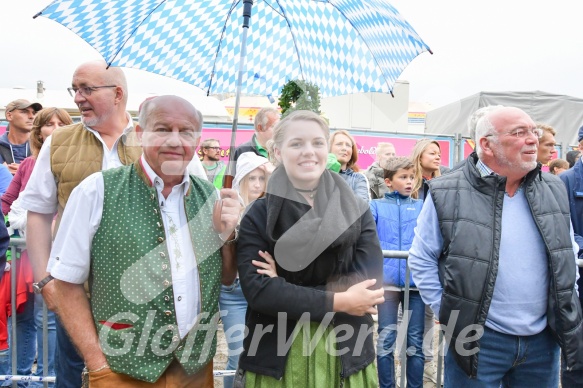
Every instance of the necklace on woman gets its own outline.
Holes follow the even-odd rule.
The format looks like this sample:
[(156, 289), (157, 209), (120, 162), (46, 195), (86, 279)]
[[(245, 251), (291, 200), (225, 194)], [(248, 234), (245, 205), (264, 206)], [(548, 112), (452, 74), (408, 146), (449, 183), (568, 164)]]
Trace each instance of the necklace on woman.
[(311, 198), (313, 199), (318, 188), (319, 187), (316, 187), (312, 189), (303, 189), (295, 188), (295, 190), (301, 193), (308, 193), (309, 198)]

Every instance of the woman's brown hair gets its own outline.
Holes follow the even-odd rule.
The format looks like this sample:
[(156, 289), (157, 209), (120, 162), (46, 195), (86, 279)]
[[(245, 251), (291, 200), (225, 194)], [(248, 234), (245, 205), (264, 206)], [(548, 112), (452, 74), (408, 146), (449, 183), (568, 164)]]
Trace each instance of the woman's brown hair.
[(357, 173), (359, 171), (359, 167), (356, 163), (358, 159), (358, 151), (355, 140), (349, 132), (345, 130), (338, 130), (333, 132), (331, 136), (329, 144), (330, 144), (330, 150), (334, 142), (335, 137), (338, 135), (344, 135), (349, 138), (352, 144), (352, 154), (350, 159), (347, 164), (347, 169), (350, 168)]
[(66, 125), (72, 124), (73, 121), (66, 110), (59, 108), (50, 107), (43, 109), (36, 114), (33, 122), (33, 126), (30, 135), (29, 143), (30, 145), (32, 156), (36, 159), (44, 142), (42, 137), (41, 128), (47, 124), (53, 117), (55, 115)]

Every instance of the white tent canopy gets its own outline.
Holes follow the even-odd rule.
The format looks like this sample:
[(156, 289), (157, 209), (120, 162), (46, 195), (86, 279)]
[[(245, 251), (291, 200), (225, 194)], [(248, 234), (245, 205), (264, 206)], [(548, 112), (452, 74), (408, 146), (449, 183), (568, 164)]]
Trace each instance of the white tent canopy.
[(464, 136), (469, 136), (467, 125), (467, 120), (475, 110), (488, 105), (500, 105), (517, 107), (529, 114), (534, 121), (551, 125), (557, 132), (556, 139), (557, 143), (562, 143), (566, 146), (577, 144), (577, 136), (578, 130), (583, 124), (583, 99), (564, 95), (558, 95), (541, 91), (534, 91), (530, 92), (481, 92), (428, 112), (426, 118), (426, 133), (443, 134), (449, 134), (460, 133)]
[[(66, 90), (46, 90), (41, 94), (37, 94), (37, 89), (11, 88), (0, 88), (0, 119), (4, 117), (5, 106), (10, 102), (14, 100), (23, 98), (33, 102), (38, 102), (47, 107), (57, 107), (65, 109), (72, 115), (78, 115), (78, 109), (72, 98)], [(184, 98), (193, 104), (197, 109), (201, 111), (206, 122), (231, 122), (231, 118), (223, 104), (217, 98), (192, 94), (186, 95), (178, 93), (180, 97)], [(130, 92), (128, 97), (127, 110), (132, 114), (137, 114), (139, 106), (145, 99), (155, 94), (133, 93)]]

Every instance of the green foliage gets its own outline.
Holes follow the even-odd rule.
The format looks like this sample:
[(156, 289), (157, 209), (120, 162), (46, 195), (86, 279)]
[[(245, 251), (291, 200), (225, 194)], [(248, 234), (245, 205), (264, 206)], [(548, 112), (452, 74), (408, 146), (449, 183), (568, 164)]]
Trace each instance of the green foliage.
[(310, 110), (320, 115), (320, 101), (319, 88), (317, 85), (300, 80), (289, 80), (284, 86), (281, 91), (278, 104), (282, 110), (282, 118), (288, 115), (295, 110)]

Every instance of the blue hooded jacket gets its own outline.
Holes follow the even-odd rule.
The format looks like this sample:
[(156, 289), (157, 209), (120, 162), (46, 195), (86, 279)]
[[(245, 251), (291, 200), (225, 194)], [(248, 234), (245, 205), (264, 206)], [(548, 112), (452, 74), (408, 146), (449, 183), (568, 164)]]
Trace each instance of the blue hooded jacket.
[(6, 162), (7, 164), (14, 163), (21, 163), (23, 159), (31, 155), (31, 153), (28, 140), (27, 142), (18, 145), (10, 143), (8, 136), (8, 132), (7, 132), (0, 136), (0, 146), (3, 150), (0, 150), (0, 164)]
[[(370, 201), (370, 208), (377, 226), (377, 231), (382, 250), (393, 250), (408, 251), (412, 244), (413, 238), (418, 216), (423, 205), (423, 201), (404, 196), (395, 191), (390, 193), (386, 193), (384, 198)], [(406, 260), (393, 258), (384, 258), (383, 270), (384, 284), (405, 287)], [(410, 286), (416, 286), (410, 276), (409, 282)]]
[(369, 190), (367, 178), (362, 173), (356, 172), (352, 168), (348, 168), (345, 170), (341, 170), (339, 173), (341, 177), (345, 180), (356, 196), (368, 201), (370, 200)]

